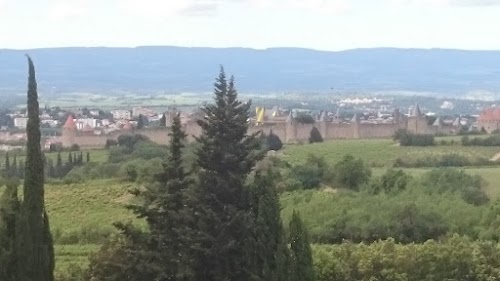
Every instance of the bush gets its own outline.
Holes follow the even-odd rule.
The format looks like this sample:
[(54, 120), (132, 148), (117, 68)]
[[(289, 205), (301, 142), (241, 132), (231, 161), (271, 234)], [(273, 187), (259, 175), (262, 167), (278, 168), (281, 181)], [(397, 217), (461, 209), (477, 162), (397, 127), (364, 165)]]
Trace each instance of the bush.
[(389, 193), (399, 192), (400, 191), (405, 190), (408, 185), (413, 178), (402, 170), (388, 169), (386, 173), (376, 180), (372, 181), (372, 183), (366, 186), (371, 194), (378, 194), (382, 192)]
[(283, 145), (283, 144), (280, 138), (271, 131), (269, 135), (262, 135), (263, 141), (263, 145), (266, 150), (277, 151), (282, 149)]
[(341, 161), (335, 164), (334, 169), (334, 180), (336, 184), (340, 187), (358, 191), (361, 185), (366, 183), (370, 180), (371, 176), (371, 171), (369, 167), (364, 163), (362, 159), (356, 159), (351, 155), (346, 155)]
[(472, 176), (461, 170), (446, 168), (429, 171), (421, 177), (421, 185), (425, 187), (431, 193), (443, 194), (451, 192), (460, 194), (464, 201), (470, 204), (477, 205), (481, 205), (486, 203), (490, 200), (483, 190), (484, 180), (479, 176)]
[(467, 136), (462, 137), (461, 141), (463, 146), (500, 146), (500, 135), (493, 135), (486, 138), (473, 138), (471, 139)]
[(496, 280), (500, 279), (500, 249), (493, 243), (487, 242), (473, 241), (469, 238), (456, 235), (441, 242), (429, 241), (422, 244), (412, 244), (406, 245), (398, 244), (392, 239), (376, 242), (372, 244), (357, 244), (346, 242), (339, 245), (318, 245), (313, 247), (313, 256), (317, 281), (333, 281), (371, 280), (400, 281), (445, 280), (452, 281), (475, 280), (479, 281)]
[(435, 145), (434, 139), (434, 135), (422, 134), (412, 134), (403, 129), (401, 129), (397, 131), (393, 137), (393, 139), (399, 141), (400, 145), (403, 146), (431, 146)]

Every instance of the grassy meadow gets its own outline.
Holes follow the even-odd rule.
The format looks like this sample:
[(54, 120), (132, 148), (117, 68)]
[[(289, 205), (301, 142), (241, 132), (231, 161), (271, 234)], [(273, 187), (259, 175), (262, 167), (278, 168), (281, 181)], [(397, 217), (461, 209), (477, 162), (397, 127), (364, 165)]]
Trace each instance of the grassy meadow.
[[(312, 154), (319, 156), (324, 156), (328, 163), (333, 164), (340, 160), (345, 155), (350, 154), (357, 158), (361, 158), (372, 167), (386, 168), (391, 167), (397, 158), (407, 159), (418, 158), (423, 158), (427, 156), (437, 156), (447, 154), (455, 153), (472, 159), (481, 157), (489, 159), (500, 151), (500, 147), (461, 146), (458, 139), (455, 145), (440, 145), (425, 147), (408, 147), (400, 146), (390, 139), (361, 139), (359, 140), (336, 140), (319, 143), (299, 145), (288, 145), (283, 152), (283, 158), (291, 163), (301, 163), (305, 161), (307, 155)], [(437, 138), (437, 144), (441, 140), (447, 140), (447, 138)]]

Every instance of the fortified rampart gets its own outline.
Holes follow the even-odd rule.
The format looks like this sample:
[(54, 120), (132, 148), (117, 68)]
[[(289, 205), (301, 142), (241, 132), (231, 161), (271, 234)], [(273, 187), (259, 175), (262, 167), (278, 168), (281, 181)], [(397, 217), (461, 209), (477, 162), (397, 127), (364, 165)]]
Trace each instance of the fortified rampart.
[[(325, 140), (342, 139), (354, 139), (387, 138), (393, 136), (396, 131), (400, 129), (405, 129), (412, 133), (419, 134), (433, 134), (437, 133), (450, 134), (458, 130), (455, 126), (443, 125), (437, 122), (437, 124), (429, 125), (426, 118), (421, 114), (420, 109), (416, 106), (410, 117), (400, 115), (398, 111), (395, 111), (391, 122), (385, 123), (374, 123), (370, 121), (361, 120), (356, 114), (350, 122), (345, 122), (329, 121), (325, 113), (314, 123), (310, 124), (297, 122), (295, 118), (290, 114), (286, 120), (264, 121), (257, 124), (253, 123), (249, 126), (248, 133), (250, 134), (260, 132), (267, 134), (272, 133), (276, 135), (285, 143), (292, 143), (307, 142), (310, 136), (311, 131), (315, 126)], [(82, 148), (103, 148), (108, 140), (116, 140), (120, 135), (131, 134), (140, 134), (145, 136), (154, 142), (162, 144), (167, 144), (169, 137), (169, 127), (164, 127), (135, 130), (130, 126), (126, 126), (121, 130), (108, 133), (95, 134), (94, 132), (86, 132), (78, 131), (74, 125), (72, 118), (68, 118), (68, 120), (63, 128), (61, 140), (63, 146), (68, 147), (74, 144), (78, 145)], [(200, 135), (202, 131), (200, 126), (192, 119), (183, 124), (183, 129), (191, 140)]]

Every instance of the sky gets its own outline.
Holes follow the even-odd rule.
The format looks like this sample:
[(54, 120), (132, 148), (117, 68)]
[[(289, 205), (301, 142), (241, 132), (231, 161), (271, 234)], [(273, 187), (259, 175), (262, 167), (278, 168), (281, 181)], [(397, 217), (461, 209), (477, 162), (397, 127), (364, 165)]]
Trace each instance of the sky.
[(52, 47), (85, 46), (129, 47), (155, 45), (199, 47), (245, 47), (261, 49), (276, 47), (298, 47), (334, 51), (357, 48), (384, 47), (417, 48), (446, 48), (480, 50), (500, 50), (500, 0), (0, 0), (0, 48), (23, 49)]

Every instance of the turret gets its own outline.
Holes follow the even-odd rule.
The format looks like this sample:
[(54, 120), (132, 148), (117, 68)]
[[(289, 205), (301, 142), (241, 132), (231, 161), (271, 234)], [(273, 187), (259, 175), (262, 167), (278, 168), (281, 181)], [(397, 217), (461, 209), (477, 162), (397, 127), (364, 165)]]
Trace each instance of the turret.
[(353, 132), (353, 138), (357, 139), (360, 138), (360, 118), (358, 114), (356, 112), (351, 120), (351, 124)]
[(74, 144), (76, 143), (77, 127), (74, 120), (72, 115), (69, 115), (62, 129), (62, 143), (63, 147), (70, 147)]
[(291, 142), (295, 142), (297, 137), (297, 123), (293, 115), (292, 111), (290, 111), (289, 115), (286, 120), (286, 124), (285, 129), (286, 133), (286, 137), (285, 141), (289, 143)]
[(318, 122), (319, 130), (324, 140), (325, 139), (327, 138), (327, 128), (328, 116), (326, 111), (323, 111), (321, 114)]

